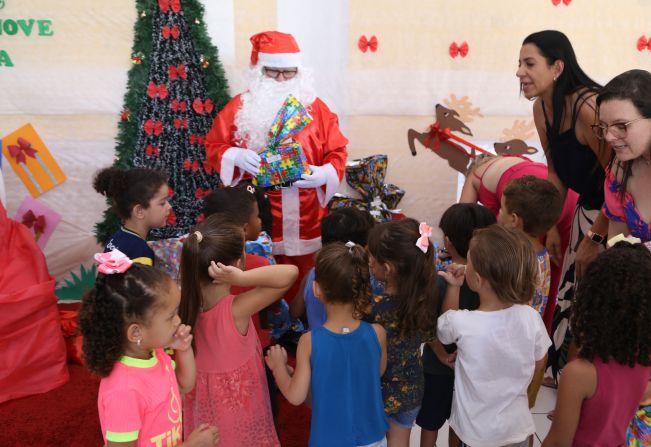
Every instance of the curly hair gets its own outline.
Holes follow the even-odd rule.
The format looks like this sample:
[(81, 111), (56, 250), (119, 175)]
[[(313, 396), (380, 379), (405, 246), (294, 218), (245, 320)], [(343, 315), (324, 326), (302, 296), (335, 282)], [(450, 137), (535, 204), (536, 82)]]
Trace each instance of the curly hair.
[(108, 275), (98, 274), (94, 287), (83, 297), (79, 314), (80, 331), (83, 336), (83, 350), (87, 369), (103, 377), (110, 375), (114, 365), (124, 353), (127, 340), (126, 330), (129, 324), (135, 322), (147, 322), (157, 302), (157, 296), (175, 283), (166, 273), (154, 267), (134, 263), (125, 273)]
[(315, 279), (323, 295), (322, 299), (327, 302), (344, 304), (353, 303), (354, 307), (354, 317), (360, 319), (364, 317), (370, 308), (372, 296), (368, 263), (368, 258), (365, 248), (358, 244), (348, 247), (343, 243), (339, 242), (332, 242), (321, 249), (317, 255), (315, 267)]
[(152, 169), (144, 168), (122, 169), (114, 167), (110, 167), (101, 170), (94, 175), (93, 186), (96, 191), (111, 200), (114, 212), (120, 219), (129, 219), (134, 206), (140, 205), (147, 210), (151, 201), (162, 186), (167, 184), (167, 177), (164, 172)]
[(438, 298), (434, 258), (434, 251), (432, 243), (428, 239), (428, 249), (425, 253), (415, 244), (420, 237), (419, 224), (415, 219), (408, 218), (403, 220), (386, 222), (377, 225), (369, 231), (368, 242), (368, 251), (380, 264), (389, 263), (394, 267), (397, 290), (396, 295), (398, 303), (399, 330), (401, 337), (409, 337), (418, 333), (428, 333), (436, 328), (436, 314)]
[(583, 278), (579, 283), (570, 321), (572, 331), (579, 350), (579, 356), (589, 361), (597, 357), (606, 362), (610, 359), (632, 367), (636, 364), (650, 366), (651, 332), (648, 325), (651, 318), (651, 254), (642, 244), (630, 244), (626, 242), (620, 242), (610, 249), (602, 253), (589, 265)]

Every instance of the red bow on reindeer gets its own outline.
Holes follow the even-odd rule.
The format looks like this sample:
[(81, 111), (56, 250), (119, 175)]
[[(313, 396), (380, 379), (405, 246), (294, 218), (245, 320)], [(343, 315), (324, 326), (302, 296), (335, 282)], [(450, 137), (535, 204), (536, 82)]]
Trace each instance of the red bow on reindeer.
[(26, 155), (34, 159), (37, 152), (37, 150), (32, 147), (30, 142), (21, 137), (17, 138), (17, 145), (9, 145), (8, 149), (10, 156), (16, 160), (16, 163), (26, 163)]
[(161, 32), (164, 39), (168, 39), (171, 37), (174, 39), (178, 39), (180, 35), (180, 31), (178, 27), (174, 26), (170, 28), (169, 26), (165, 25), (164, 27), (163, 25)]
[(466, 57), (469, 51), (469, 47), (468, 43), (464, 41), (461, 45), (457, 45), (457, 43), (453, 41), (450, 45), (449, 49), (449, 53), (452, 58), (456, 58), (459, 54), (462, 57)]
[(167, 13), (171, 8), (174, 13), (179, 13), (181, 9), (181, 4), (180, 0), (158, 0), (158, 5), (162, 12)]
[(150, 137), (153, 133), (157, 136), (161, 135), (163, 131), (163, 126), (162, 121), (153, 121), (152, 119), (149, 119), (144, 123), (143, 128), (144, 130)]
[(176, 80), (178, 76), (179, 77), (183, 79), (187, 79), (187, 70), (185, 65), (181, 64), (177, 66), (171, 65), (168, 68), (168, 75), (170, 80)]
[(179, 101), (175, 99), (171, 101), (170, 108), (175, 112), (176, 112), (180, 110), (182, 112), (186, 112), (187, 110), (187, 105), (185, 101)]
[(377, 37), (373, 35), (369, 40), (364, 35), (359, 38), (358, 42), (358, 46), (361, 51), (365, 53), (369, 50), (372, 52), (376, 52), (378, 48), (378, 41)]
[(201, 115), (205, 113), (210, 113), (212, 112), (214, 108), (214, 104), (212, 100), (208, 99), (204, 102), (200, 101), (202, 100), (198, 98), (196, 98), (193, 102), (192, 106), (196, 113)]
[(22, 223), (29, 228), (33, 228), (35, 234), (43, 233), (46, 225), (45, 216), (43, 215), (36, 216), (32, 210), (28, 210), (22, 217)]
[(643, 51), (646, 49), (651, 52), (651, 39), (647, 40), (647, 38), (643, 35), (638, 39), (637, 43), (637, 47), (638, 51)]
[(158, 95), (161, 99), (165, 99), (169, 93), (165, 84), (160, 84), (158, 87), (152, 80), (148, 85), (147, 92), (148, 96), (153, 99)]

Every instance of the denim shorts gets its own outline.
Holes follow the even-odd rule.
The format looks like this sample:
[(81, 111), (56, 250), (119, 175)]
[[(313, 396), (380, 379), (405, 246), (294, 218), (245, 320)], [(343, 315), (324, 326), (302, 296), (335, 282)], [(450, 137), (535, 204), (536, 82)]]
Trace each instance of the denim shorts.
[(420, 406), (416, 407), (416, 408), (409, 410), (387, 415), (388, 419), (395, 424), (403, 428), (412, 428), (415, 422), (420, 410)]

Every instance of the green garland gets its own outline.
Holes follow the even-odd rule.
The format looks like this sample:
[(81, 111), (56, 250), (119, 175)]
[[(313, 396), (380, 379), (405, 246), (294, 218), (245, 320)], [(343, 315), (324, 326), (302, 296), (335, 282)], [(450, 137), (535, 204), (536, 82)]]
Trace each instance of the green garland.
[[(116, 159), (113, 166), (127, 169), (133, 167), (134, 153), (136, 149), (139, 127), (138, 118), (140, 114), (143, 100), (149, 79), (150, 64), (149, 57), (152, 51), (152, 17), (158, 6), (158, 0), (136, 0), (136, 5), (138, 17), (134, 27), (134, 42), (131, 55), (133, 64), (128, 74), (127, 89), (124, 99), (124, 106), (121, 119), (118, 124), (118, 134), (116, 140)], [(195, 49), (207, 64), (204, 71), (207, 94), (214, 102), (216, 112), (222, 109), (230, 99), (227, 82), (223, 68), (218, 56), (218, 49), (212, 44), (203, 20), (204, 8), (199, 0), (182, 0), (182, 12), (190, 29)], [(108, 209), (104, 211), (103, 221), (96, 224), (96, 236), (99, 243), (105, 244), (119, 228), (120, 222), (111, 208), (111, 201), (107, 200)]]

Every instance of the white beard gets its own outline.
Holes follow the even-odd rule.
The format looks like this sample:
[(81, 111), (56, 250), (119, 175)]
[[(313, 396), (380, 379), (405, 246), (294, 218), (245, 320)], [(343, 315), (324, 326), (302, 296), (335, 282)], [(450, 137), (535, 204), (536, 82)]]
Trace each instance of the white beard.
[(298, 72), (294, 78), (280, 82), (264, 75), (260, 67), (253, 67), (248, 73), (249, 80), (247, 91), (241, 95), (242, 105), (235, 117), (236, 132), (234, 136), (238, 146), (243, 146), (260, 153), (267, 145), (268, 133), (272, 123), (287, 96), (291, 94), (299, 100), (304, 107), (309, 108), (316, 98), (313, 87), (311, 73), (300, 67)]

